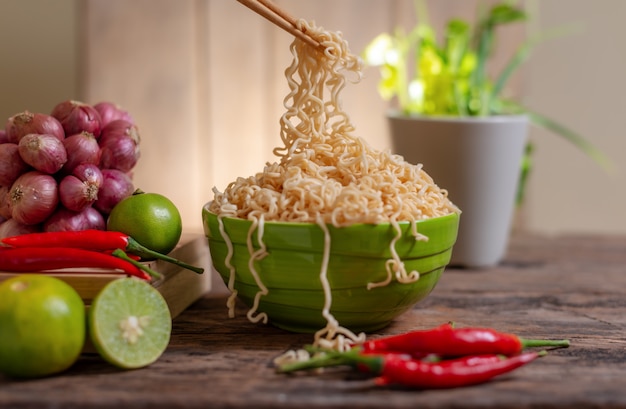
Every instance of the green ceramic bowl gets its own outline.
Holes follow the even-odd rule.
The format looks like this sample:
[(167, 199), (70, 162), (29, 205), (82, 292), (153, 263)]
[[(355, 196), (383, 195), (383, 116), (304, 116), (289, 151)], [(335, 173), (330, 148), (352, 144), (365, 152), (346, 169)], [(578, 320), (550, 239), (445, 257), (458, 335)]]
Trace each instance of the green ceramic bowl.
[[(396, 244), (396, 251), (409, 271), (417, 270), (421, 273), (419, 281), (408, 284), (399, 283), (394, 278), (388, 286), (367, 289), (367, 283), (384, 281), (387, 277), (385, 263), (391, 256), (389, 247), (395, 233), (391, 224), (357, 224), (343, 228), (329, 227), (331, 238), (331, 251), (327, 274), (332, 291), (331, 312), (341, 325), (355, 332), (370, 332), (386, 326), (395, 318), (426, 297), (434, 288), (451, 257), (452, 248), (457, 236), (459, 214), (418, 221), (418, 231), (429, 237), (429, 241), (415, 241), (410, 233), (410, 222), (400, 223), (404, 235)], [(272, 325), (295, 332), (313, 332), (325, 327), (326, 321), (322, 315), (324, 296), (320, 275), (323, 252), (324, 234), (320, 227), (313, 223), (265, 222), (263, 240), (269, 254), (254, 265), (269, 294), (261, 296), (258, 312), (266, 312)], [(223, 218), (224, 228), (233, 245), (234, 251), (231, 261), (236, 270), (234, 285), (240, 299), (249, 306), (253, 305), (254, 298), (259, 289), (248, 267), (247, 235), (252, 221), (236, 218)], [(204, 230), (208, 240), (213, 266), (227, 284), (231, 273), (225, 264), (228, 248), (220, 232), (217, 216), (209, 211), (207, 203), (202, 210)], [(258, 246), (256, 231), (253, 236), (253, 243)]]

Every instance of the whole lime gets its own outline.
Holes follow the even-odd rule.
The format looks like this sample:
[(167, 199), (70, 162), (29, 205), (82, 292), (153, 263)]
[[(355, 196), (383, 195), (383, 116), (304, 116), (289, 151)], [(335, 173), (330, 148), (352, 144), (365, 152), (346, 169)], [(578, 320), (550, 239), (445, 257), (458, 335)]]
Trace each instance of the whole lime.
[(119, 202), (111, 211), (107, 220), (107, 230), (120, 232), (129, 235), (140, 244), (149, 249), (166, 255), (173, 250), (179, 242), (182, 232), (182, 221), (180, 213), (174, 203), (166, 197), (157, 193), (146, 193), (138, 191)]
[(79, 357), (84, 345), (86, 334), (85, 306), (79, 294), (68, 284), (58, 278), (37, 274), (27, 274), (13, 277), (0, 284), (0, 372), (13, 377), (29, 378), (46, 376), (61, 372), (69, 368)]

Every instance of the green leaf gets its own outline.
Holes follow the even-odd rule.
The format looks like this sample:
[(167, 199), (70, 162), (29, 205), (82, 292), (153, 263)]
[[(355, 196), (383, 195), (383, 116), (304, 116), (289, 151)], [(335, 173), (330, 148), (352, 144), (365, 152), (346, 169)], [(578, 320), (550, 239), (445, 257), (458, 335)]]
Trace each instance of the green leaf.
[(461, 20), (456, 19), (450, 21), (447, 26), (446, 35), (445, 56), (451, 72), (455, 73), (459, 71), (464, 57), (468, 49), (470, 41), (470, 29), (469, 24)]
[(501, 3), (493, 6), (484, 23), (492, 27), (499, 25), (522, 21), (526, 19), (527, 17), (526, 13), (523, 10), (516, 8), (510, 4), (505, 3)]
[(519, 207), (523, 203), (528, 182), (532, 167), (532, 155), (534, 148), (534, 144), (529, 141), (526, 145), (524, 154), (522, 158), (522, 162), (520, 172), (520, 174), (516, 196), (516, 203)]
[(540, 114), (527, 110), (523, 110), (529, 117), (532, 123), (536, 125), (559, 135), (563, 137), (577, 147), (598, 164), (607, 171), (611, 171), (614, 169), (614, 165), (610, 159), (590, 142), (579, 134), (561, 124), (560, 123)]
[(486, 73), (486, 68), (490, 53), (491, 47), (493, 40), (493, 26), (489, 25), (481, 24), (477, 33), (478, 42), (476, 48), (476, 66), (472, 75), (470, 85), (470, 91), (473, 95), (471, 98), (472, 104), (469, 108), (472, 113), (479, 115), (486, 115), (489, 109), (482, 103), (485, 102), (489, 105), (488, 101), (483, 101), (484, 92), (488, 79)]
[[(474, 95), (472, 105), (469, 110), (480, 116), (489, 115), (492, 104), (492, 96), (499, 94), (499, 88), (496, 93), (492, 93), (488, 88), (491, 88), (488, 77), (486, 73), (487, 62), (491, 54), (492, 48), (494, 41), (494, 30), (496, 26), (521, 21), (526, 19), (526, 13), (522, 10), (516, 8), (510, 4), (506, 3), (499, 3), (492, 7), (485, 17), (480, 20), (476, 29), (475, 37), (477, 42), (476, 46), (477, 52), (477, 65), (471, 83), (471, 90)], [(502, 88), (502, 84), (498, 86)]]
[(502, 71), (495, 82), (492, 92), (492, 99), (494, 100), (499, 97), (502, 90), (514, 72), (525, 62), (526, 62), (532, 50), (539, 43), (548, 40), (548, 39), (565, 35), (570, 35), (577, 27), (568, 25), (539, 34), (527, 40), (521, 45)]
[[(495, 41), (497, 27), (527, 20), (528, 16), (523, 9), (516, 7), (518, 0), (503, 0), (490, 8), (480, 9), (477, 23), (473, 25), (459, 19), (451, 19), (446, 26), (443, 45), (438, 44), (436, 33), (428, 21), (428, 12), (425, 0), (414, 0), (418, 24), (407, 34), (399, 27), (391, 34), (384, 33), (376, 37), (365, 49), (363, 55), (365, 62), (371, 66), (379, 66), (382, 77), (379, 86), (380, 95), (386, 99), (395, 98), (401, 110), (407, 114), (470, 116), (508, 114), (527, 114), (532, 124), (543, 128), (564, 138), (582, 151), (606, 170), (612, 169), (612, 163), (604, 154), (579, 134), (551, 119), (526, 109), (517, 103), (502, 99), (500, 95), (514, 72), (528, 59), (533, 48), (540, 42), (548, 38), (571, 33), (571, 28), (559, 28), (525, 40), (493, 82), (487, 72), (487, 66)], [(529, 143), (522, 169), (522, 177), (519, 188), (518, 203), (522, 200), (527, 176), (531, 166), (530, 158), (532, 147)], [(414, 68), (415, 72), (409, 73)]]
[(499, 75), (492, 89), (491, 94), (492, 101), (497, 100), (500, 96), (500, 94), (505, 85), (509, 80), (511, 76), (527, 59), (536, 41), (526, 41), (517, 51)]

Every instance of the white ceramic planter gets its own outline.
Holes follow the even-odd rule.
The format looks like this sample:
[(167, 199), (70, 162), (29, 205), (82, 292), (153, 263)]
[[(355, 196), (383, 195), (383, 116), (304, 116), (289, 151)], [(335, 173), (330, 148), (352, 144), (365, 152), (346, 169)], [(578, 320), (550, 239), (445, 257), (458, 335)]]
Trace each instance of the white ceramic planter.
[(448, 190), (450, 198), (462, 211), (457, 242), (454, 247), (451, 264), (470, 268), (494, 266), (501, 261), (507, 249), (515, 206), (515, 201), (522, 160), (528, 132), (528, 118), (524, 116), (503, 116), (459, 118), (403, 116), (397, 113), (390, 113), (388, 117), (391, 134), (392, 151), (403, 156), (409, 163), (422, 163), (426, 172), (430, 174), (439, 186)]

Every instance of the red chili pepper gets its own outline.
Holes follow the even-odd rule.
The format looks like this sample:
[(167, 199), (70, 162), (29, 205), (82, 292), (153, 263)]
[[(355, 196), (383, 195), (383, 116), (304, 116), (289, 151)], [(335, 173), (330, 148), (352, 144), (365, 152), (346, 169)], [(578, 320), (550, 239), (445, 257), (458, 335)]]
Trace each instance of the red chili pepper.
[(389, 336), (367, 341), (362, 345), (363, 351), (391, 351), (408, 353), (413, 355), (430, 353), (445, 356), (458, 356), (488, 354), (500, 354), (508, 356), (519, 354), (526, 347), (565, 347), (570, 345), (568, 340), (534, 340), (521, 338), (515, 335), (501, 332), (488, 328), (455, 328), (449, 324), (444, 324), (433, 329), (412, 331), (402, 334)]
[(10, 247), (21, 248), (29, 247), (33, 248), (48, 247), (57, 247), (80, 248), (97, 251), (102, 251), (113, 250), (119, 248), (125, 249), (129, 245), (128, 236), (117, 232), (91, 229), (78, 232), (72, 231), (29, 233), (16, 236), (8, 237), (2, 239), (3, 244)]
[(378, 352), (368, 351), (368, 352), (357, 349), (354, 349), (346, 353), (341, 354), (342, 356), (338, 357), (332, 365), (320, 365), (318, 367), (344, 365), (349, 365), (355, 368), (361, 372), (379, 374), (382, 369), (382, 362), (392, 359), (399, 360), (411, 360), (415, 358), (408, 354), (393, 352)]
[(431, 349), (436, 349), (434, 347), (439, 339), (446, 337), (454, 329), (452, 323), (445, 323), (434, 328), (423, 330), (415, 330), (396, 335), (387, 336), (367, 341), (360, 346), (365, 351), (397, 351), (411, 354), (416, 353), (420, 354), (429, 353)]
[[(536, 352), (531, 352), (507, 358), (495, 360), (494, 355), (487, 356), (479, 358), (475, 357), (466, 357), (434, 363), (412, 360), (399, 359), (390, 354), (382, 365), (381, 375), (376, 380), (376, 385), (389, 385), (394, 384), (419, 388), (452, 388), (473, 385), (486, 382), (499, 375), (505, 374), (530, 362), (541, 355)], [(472, 361), (472, 359), (479, 359), (478, 363)]]
[(415, 359), (426, 360), (432, 360), (441, 359), (441, 357), (435, 354), (430, 353), (420, 352), (415, 353), (399, 351), (381, 350), (366, 350), (362, 348), (357, 346), (357, 347), (352, 348), (358, 351), (363, 355), (375, 355), (386, 354), (386, 353), (403, 355), (409, 358)]
[[(390, 359), (397, 360), (403, 360), (407, 361), (414, 360), (425, 363), (433, 363), (445, 362), (451, 365), (477, 366), (500, 361), (506, 357), (502, 355), (490, 354), (462, 357), (462, 358), (443, 360), (439, 356), (432, 354), (426, 355), (420, 358), (416, 358), (408, 354), (392, 352), (385, 352), (377, 353), (360, 351), (360, 357), (375, 357), (376, 361), (365, 361), (352, 358), (352, 360), (359, 361), (351, 365), (360, 371), (369, 373), (374, 372), (380, 373), (381, 370), (380, 365), (373, 364), (381, 358), (383, 362)], [(338, 365), (338, 361), (333, 365)]]
[(377, 385), (386, 385), (395, 384), (419, 388), (451, 388), (472, 385), (485, 382), (496, 376), (509, 372), (535, 359), (544, 353), (531, 352), (511, 357), (494, 354), (488, 354), (462, 357), (453, 359), (432, 361), (412, 359), (409, 355), (391, 352), (383, 353), (364, 353), (357, 348), (347, 352), (329, 352), (324, 356), (312, 358), (308, 361), (285, 364), (278, 369), (282, 372), (288, 372), (333, 366), (347, 365), (357, 369), (362, 372), (378, 375), (375, 381)]
[(141, 257), (145, 259), (160, 259), (172, 263), (200, 274), (204, 272), (203, 268), (193, 266), (169, 256), (156, 252), (145, 247), (129, 236), (120, 232), (89, 229), (91, 230), (51, 232), (31, 233), (10, 237), (4, 238), (0, 241), (6, 246), (17, 248), (67, 247), (84, 249), (96, 251), (111, 251), (120, 248), (127, 252)]
[[(362, 372), (367, 372), (381, 375), (383, 371), (386, 362), (403, 360), (408, 362), (411, 361), (427, 364), (436, 364), (440, 363), (446, 366), (453, 366), (466, 367), (493, 364), (507, 358), (503, 355), (489, 354), (461, 357), (453, 359), (442, 360), (441, 358), (435, 356), (416, 360), (409, 355), (390, 352), (379, 354), (364, 354), (362, 351), (358, 357), (347, 357), (347, 359), (357, 363), (352, 366), (354, 366)], [(375, 359), (366, 359), (370, 357)]]
[(128, 260), (121, 258), (119, 254), (113, 255), (83, 249), (60, 247), (48, 247), (46, 248), (8, 248), (2, 251), (0, 259), (0, 271), (13, 272), (36, 272), (52, 270), (60, 270), (55, 272), (63, 273), (61, 269), (80, 268), (99, 268), (115, 270), (119, 270), (129, 275), (135, 276), (146, 280), (150, 280), (150, 275)]

